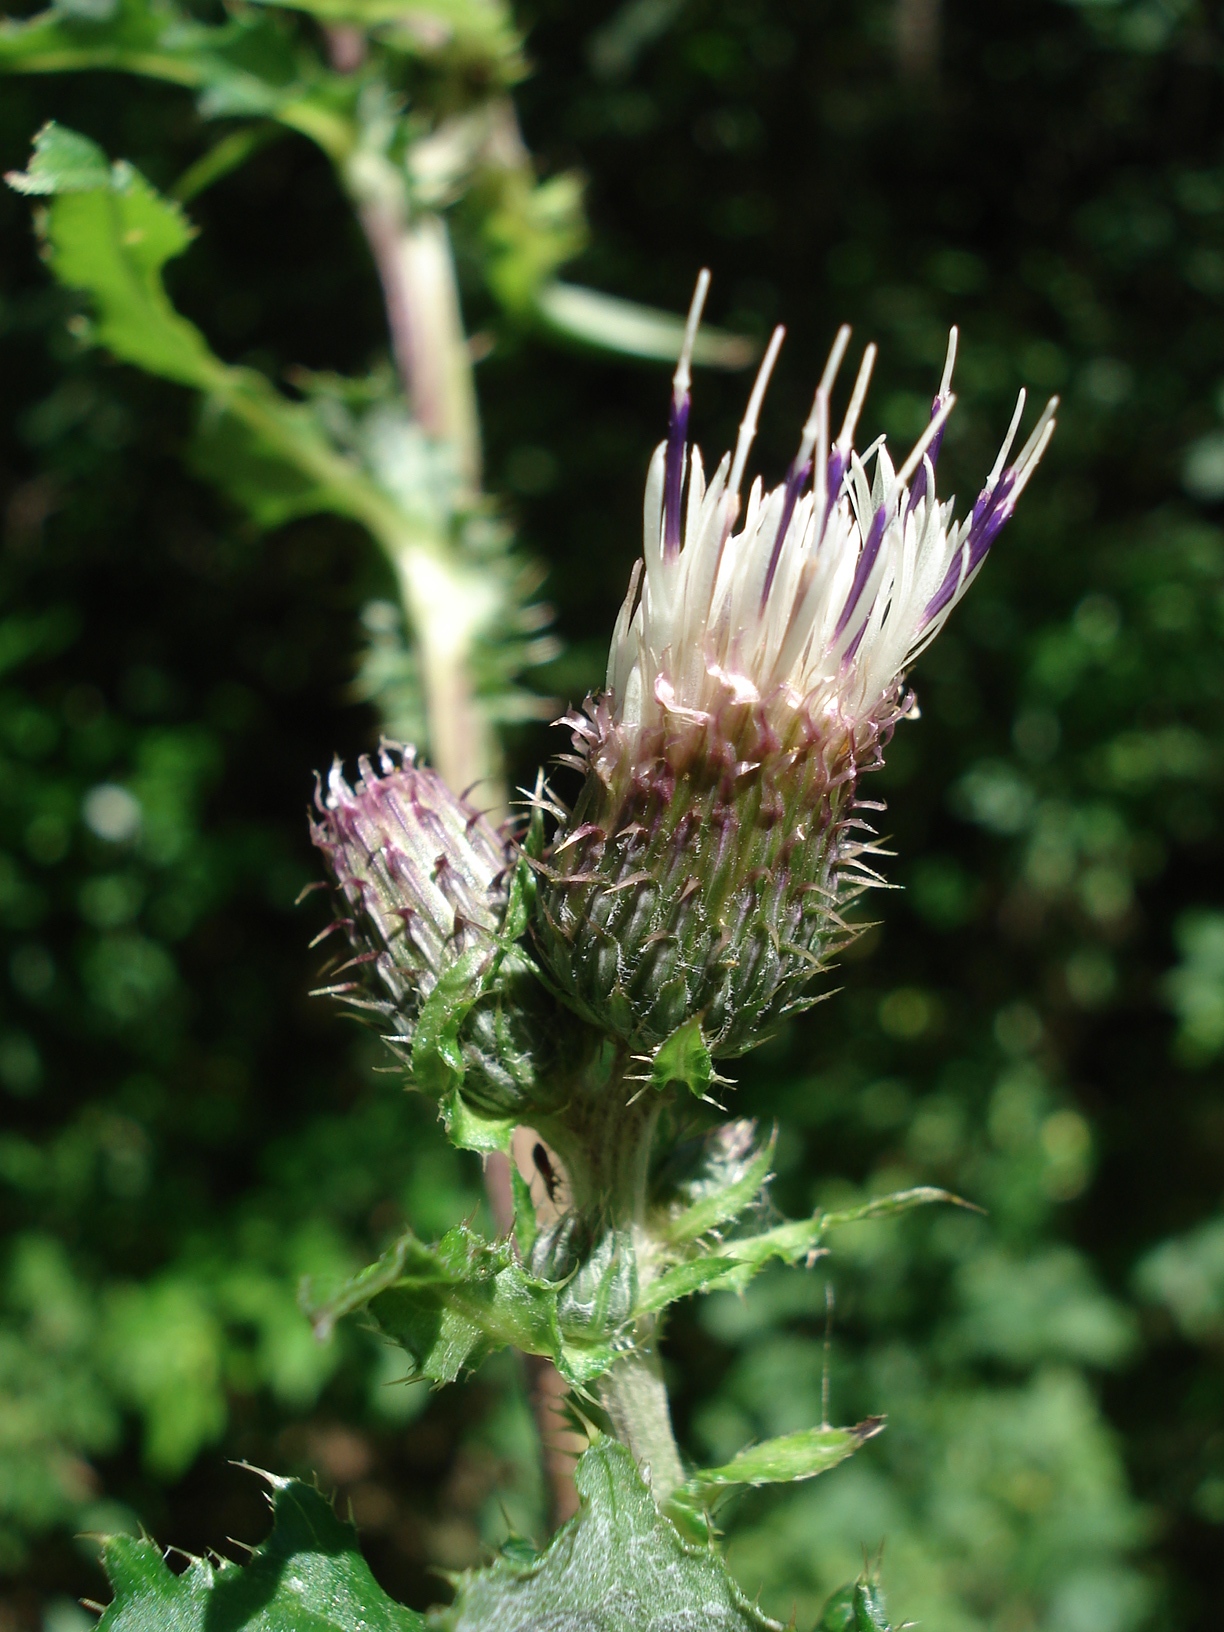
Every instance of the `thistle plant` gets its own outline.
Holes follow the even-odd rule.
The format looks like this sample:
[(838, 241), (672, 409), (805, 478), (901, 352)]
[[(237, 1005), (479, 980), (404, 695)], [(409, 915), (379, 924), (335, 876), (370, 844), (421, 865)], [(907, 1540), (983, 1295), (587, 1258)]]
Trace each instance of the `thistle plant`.
[[(674, 1441), (659, 1356), (662, 1316), (671, 1302), (697, 1291), (742, 1286), (770, 1259), (805, 1262), (838, 1223), (949, 1197), (929, 1189), (904, 1192), (838, 1217), (766, 1223), (771, 1139), (746, 1120), (721, 1120), (731, 1086), (714, 1062), (746, 1053), (783, 1020), (824, 996), (819, 979), (856, 930), (846, 911), (880, 876), (858, 778), (879, 765), (894, 727), (917, 711), (904, 675), (968, 590), (1041, 458), (1055, 427), (1052, 400), (1013, 459), (1024, 394), (978, 500), (961, 522), (935, 492), (936, 460), (954, 397), (955, 329), (927, 429), (897, 468), (880, 438), (862, 455), (853, 446), (876, 351), (867, 347), (836, 435), (830, 410), (850, 331), (838, 332), (788, 474), (775, 489), (741, 491), (761, 404), (783, 337), (776, 330), (754, 384), (736, 445), (707, 479), (699, 450), (688, 446), (691, 357), (709, 279), (700, 276), (673, 386), (668, 436), (654, 452), (646, 485), (644, 549), (613, 632), (605, 690), (567, 717), (583, 782), (572, 810), (539, 783), (529, 830), (517, 841), (388, 749), (378, 776), (365, 763), (355, 792), (333, 771), (313, 835), (329, 861), (346, 927), (379, 995), (359, 996), (350, 981), (330, 989), (388, 1015), (417, 1085), (439, 1095), (452, 1136), (477, 1148), (530, 1149), (545, 1184), (537, 1202), (520, 1172), (513, 1240), (489, 1243), (457, 1230), (432, 1253), (410, 1236), (316, 1313), (323, 1326), (360, 1306), (407, 1349), (416, 1370), (441, 1382), (501, 1341), (550, 1356), (573, 1389), (576, 1415), (626, 1447), (658, 1510), (688, 1542), (708, 1541), (716, 1499), (732, 1485), (812, 1477), (879, 1430), (877, 1420), (838, 1430), (826, 1424), (747, 1450), (722, 1470), (687, 1470)], [(691, 1111), (699, 1102), (716, 1114), (694, 1138)], [(514, 1092), (489, 1094), (500, 1070)]]
[[(309, 0), (202, 21), (172, 0), (119, 0), (116, 5), (64, 6), (0, 26), (0, 71), (125, 70), (195, 91), (200, 118), (247, 118), (189, 168), (170, 199), (86, 138), (49, 123), (12, 187), (40, 199), (39, 228), (53, 274), (87, 304), (74, 333), (200, 397), (193, 460), (264, 528), (320, 510), (357, 522), (381, 552), (402, 630), (367, 656), (359, 681), (388, 738), (350, 777), (338, 763), (318, 785), (310, 827), (330, 875), (335, 912), (323, 990), (373, 1021), (409, 1085), (434, 1099), (451, 1142), (484, 1158), (498, 1230), (484, 1235), (469, 1220), (430, 1244), (409, 1231), (345, 1284), (306, 1290), (318, 1336), (358, 1313), (404, 1350), (408, 1375), (442, 1386), (507, 1346), (533, 1358), (549, 1396), (570, 1390), (581, 1511), (542, 1554), (518, 1542), (426, 1620), (382, 1595), (323, 1497), (290, 1479), (270, 1478), (277, 1528), (242, 1576), (200, 1560), (174, 1578), (151, 1543), (112, 1538), (103, 1551), (117, 1593), (103, 1626), (212, 1625), (217, 1615), (237, 1628), (598, 1628), (602, 1632), (772, 1627), (728, 1577), (715, 1546), (718, 1503), (735, 1487), (812, 1478), (855, 1452), (882, 1424), (813, 1425), (704, 1469), (686, 1465), (673, 1434), (659, 1351), (667, 1308), (701, 1291), (742, 1288), (768, 1263), (809, 1264), (837, 1226), (953, 1197), (923, 1188), (788, 1222), (768, 1202), (774, 1134), (728, 1112), (735, 1086), (722, 1068), (827, 992), (820, 978), (856, 931), (853, 902), (879, 880), (879, 846), (858, 786), (915, 706), (904, 677), (975, 578), (1050, 440), (1053, 402), (1012, 459), (1025, 397), (978, 499), (961, 522), (935, 492), (936, 463), (950, 410), (956, 331), (926, 431), (897, 467), (881, 440), (854, 451), (875, 354), (868, 346), (839, 420), (833, 410), (850, 334), (838, 332), (785, 480), (743, 491), (761, 404), (782, 343), (779, 330), (766, 349), (734, 450), (710, 474), (688, 436), (694, 363), (745, 363), (745, 342), (700, 330), (708, 277), (703, 272), (686, 323), (558, 282), (555, 272), (582, 240), (574, 179), (535, 180), (508, 95), (522, 68), (518, 36), (498, 0), (427, 0), (406, 12), (377, 0)], [(462, 199), (478, 217), (486, 288), (507, 321), (669, 360), (678, 356), (667, 432), (648, 468), (643, 551), (615, 628), (604, 690), (565, 717), (581, 782), (571, 808), (541, 777), (520, 816), (507, 820), (496, 726), (539, 707), (516, 676), (549, 653), (533, 567), (514, 551), (504, 518), (483, 490), (472, 358), (463, 327), (447, 214)], [(284, 130), (314, 142), (328, 158), (370, 248), (395, 367), (356, 381), (298, 375), (296, 394), (221, 358), (169, 301), (160, 274), (194, 235), (180, 205)], [(878, 1585), (871, 1572), (829, 1602), (825, 1630), (885, 1628)]]

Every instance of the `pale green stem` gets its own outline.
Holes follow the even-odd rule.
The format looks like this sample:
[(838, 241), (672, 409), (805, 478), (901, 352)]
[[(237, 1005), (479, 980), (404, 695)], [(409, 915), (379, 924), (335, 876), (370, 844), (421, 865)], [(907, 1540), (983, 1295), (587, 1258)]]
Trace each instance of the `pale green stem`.
[(644, 1477), (648, 1478), (656, 1502), (662, 1504), (684, 1482), (685, 1476), (674, 1436), (666, 1390), (655, 1341), (657, 1334), (655, 1330), (640, 1332), (635, 1350), (621, 1359), (599, 1380), (600, 1397), (616, 1436), (629, 1448)]
[(496, 609), (496, 588), (459, 562), (440, 552), (405, 546), (393, 556), (406, 610), (416, 641), (424, 683), (432, 761), (448, 785), (460, 794), (480, 783), (474, 798), (498, 820), (504, 813), (505, 790), (495, 772), (499, 757), (492, 727), (472, 685), (471, 660), (478, 632)]
[[(665, 1105), (665, 1096), (655, 1089), (643, 1094), (639, 1083), (625, 1076), (631, 1063), (623, 1053), (574, 1093), (562, 1116), (542, 1121), (542, 1127), (564, 1161), (571, 1186), (572, 1206), (609, 1228), (634, 1231), (640, 1297), (654, 1276), (648, 1222), (650, 1162), (657, 1126)], [(658, 1348), (661, 1326), (659, 1316), (647, 1316), (635, 1325), (632, 1350), (621, 1357), (597, 1383), (600, 1399), (616, 1436), (629, 1448), (660, 1504), (686, 1479), (673, 1431)]]
[[(412, 216), (404, 167), (392, 163), (372, 140), (360, 142), (340, 170), (359, 217), (379, 275), (395, 361), (417, 424), (450, 455), (455, 504), (470, 505), (479, 490), (480, 442), (472, 365), (463, 326), (449, 235), (443, 219), (432, 211)], [(497, 618), (497, 587), (466, 566), (443, 537), (433, 551), (409, 545), (390, 549), (405, 613), (420, 655), (432, 760), (444, 779), (457, 793), (481, 783), (480, 802), (501, 817), (506, 796), (497, 775), (500, 757), (493, 729), (473, 689), (473, 656), (482, 632)]]

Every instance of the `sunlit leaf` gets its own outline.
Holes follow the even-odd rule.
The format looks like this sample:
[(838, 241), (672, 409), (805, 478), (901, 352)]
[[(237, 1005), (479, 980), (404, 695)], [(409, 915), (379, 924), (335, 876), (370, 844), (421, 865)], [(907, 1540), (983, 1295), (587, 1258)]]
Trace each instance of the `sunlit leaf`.
[(358, 1549), (356, 1531), (337, 1517), (330, 1504), (318, 1491), (298, 1481), (267, 1476), (275, 1522), (272, 1534), (243, 1567), (224, 1560), (192, 1559), (181, 1576), (173, 1574), (156, 1542), (125, 1536), (109, 1536), (100, 1551), (115, 1596), (98, 1626), (102, 1632), (243, 1632), (426, 1632), (425, 1618), (391, 1600), (375, 1580)]
[(751, 1632), (781, 1632), (779, 1627), (748, 1603), (717, 1556), (705, 1546), (688, 1544), (670, 1521), (661, 1515), (627, 1451), (615, 1441), (603, 1438), (580, 1459), (575, 1478), (583, 1504), (580, 1514), (558, 1533), (542, 1556), (526, 1560), (503, 1556), (491, 1567), (461, 1577), (454, 1605), (432, 1617), (442, 1632), (563, 1632)]
[(307, 1302), (318, 1335), (327, 1336), (340, 1317), (366, 1310), (383, 1332), (405, 1349), (418, 1375), (438, 1383), (449, 1382), (499, 1348), (509, 1346), (553, 1358), (569, 1381), (588, 1381), (606, 1369), (614, 1355), (609, 1343), (585, 1341), (580, 1331), (568, 1342), (558, 1319), (559, 1286), (533, 1278), (520, 1265), (510, 1242), (489, 1243), (464, 1226), (451, 1230), (433, 1247), (407, 1232), (375, 1264), (362, 1271), (322, 1303)]

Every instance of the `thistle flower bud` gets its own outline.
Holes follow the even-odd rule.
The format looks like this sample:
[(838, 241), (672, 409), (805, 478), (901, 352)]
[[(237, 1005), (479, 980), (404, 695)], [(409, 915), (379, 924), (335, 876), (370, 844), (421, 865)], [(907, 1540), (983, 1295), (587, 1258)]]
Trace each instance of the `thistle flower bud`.
[(880, 440), (859, 456), (852, 444), (876, 352), (868, 347), (837, 436), (830, 432), (830, 398), (850, 334), (840, 330), (785, 482), (767, 493), (754, 481), (741, 522), (740, 489), (761, 403), (783, 334), (774, 332), (735, 445), (707, 482), (699, 449), (688, 450), (689, 359), (708, 279), (701, 275), (675, 380), (668, 437), (654, 452), (645, 493), (645, 547), (614, 631), (605, 693), (568, 719), (585, 785), (543, 862), (536, 937), (550, 974), (579, 1012), (639, 1051), (654, 1051), (677, 1027), (698, 1017), (709, 1052), (731, 1056), (755, 1044), (780, 1018), (814, 1002), (810, 984), (850, 933), (841, 912), (850, 897), (878, 879), (867, 862), (873, 845), (855, 811), (858, 777), (878, 765), (895, 724), (914, 708), (903, 673), (936, 635), (978, 571), (1049, 442), (1056, 402), (1050, 402), (1016, 460), (1006, 464), (1025, 400), (1022, 392), (1006, 441), (970, 515), (958, 524), (935, 492), (935, 465), (952, 397), (955, 329), (929, 426), (898, 470)]
[[(461, 1078), (462, 1098), (482, 1111), (503, 1118), (539, 1103), (540, 1084), (555, 1065), (564, 1027), (558, 1027), (553, 1001), (543, 989), (527, 956), (501, 939), (515, 860), (514, 844), (470, 804), (454, 795), (434, 770), (416, 765), (414, 750), (382, 746), (378, 770), (362, 755), (358, 780), (350, 787), (338, 761), (316, 793), (310, 836), (327, 860), (338, 894), (339, 914), (329, 931), (345, 930), (355, 955), (336, 969), (324, 992), (384, 1017), (390, 1028), (385, 1039), (419, 1073), (418, 1029), (431, 996), (446, 1002), (455, 1019), (443, 1061)], [(446, 1032), (447, 1017), (435, 1016), (435, 1029)], [(421, 1086), (440, 1086), (428, 1076)]]
[[(315, 800), (318, 819), (311, 822), (311, 840), (324, 854), (348, 913), (337, 923), (348, 931), (357, 954), (353, 964), (367, 964), (382, 991), (381, 1007), (411, 1021), (445, 972), (471, 951), (486, 960), (492, 956), (507, 898), (507, 881), (513, 858), (508, 845), (480, 813), (454, 795), (434, 770), (416, 765), (413, 749), (402, 750), (398, 765), (389, 746), (382, 747), (377, 773), (366, 755), (359, 758), (359, 780), (350, 788), (337, 759), (328, 777), (326, 790), (317, 785)], [(359, 983), (346, 983), (346, 994)]]

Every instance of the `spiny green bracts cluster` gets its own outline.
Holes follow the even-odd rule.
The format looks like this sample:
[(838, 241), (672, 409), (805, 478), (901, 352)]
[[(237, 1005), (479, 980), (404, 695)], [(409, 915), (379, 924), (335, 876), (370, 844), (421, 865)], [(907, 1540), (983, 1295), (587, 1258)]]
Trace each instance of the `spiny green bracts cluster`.
[(468, 802), (454, 795), (434, 770), (416, 764), (414, 749), (383, 745), (377, 771), (363, 755), (356, 784), (349, 786), (338, 760), (316, 794), (310, 835), (329, 863), (337, 897), (338, 917), (321, 938), (342, 929), (354, 950), (320, 990), (382, 1019), (386, 1040), (412, 1069), (417, 1085), (440, 1094), (457, 1086), (467, 1104), (492, 1117), (512, 1117), (550, 1102), (567, 1050), (580, 1049), (575, 1026), (545, 990), (530, 959), (517, 945), (524, 924), (507, 924), (515, 893), (517, 846)]
[(535, 934), (553, 981), (583, 1016), (617, 1035), (635, 1052), (653, 1051), (687, 1020), (699, 1015), (704, 1042), (712, 1055), (733, 1056), (753, 1046), (782, 1018), (815, 1002), (810, 983), (853, 935), (840, 912), (872, 877), (863, 870), (862, 823), (854, 816), (856, 776), (879, 763), (879, 749), (892, 725), (870, 722), (832, 742), (796, 722), (791, 741), (782, 744), (760, 712), (731, 699), (706, 722), (687, 722), (626, 743), (603, 702), (570, 719), (589, 772), (571, 818), (542, 862)]

